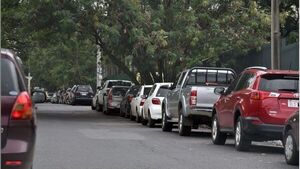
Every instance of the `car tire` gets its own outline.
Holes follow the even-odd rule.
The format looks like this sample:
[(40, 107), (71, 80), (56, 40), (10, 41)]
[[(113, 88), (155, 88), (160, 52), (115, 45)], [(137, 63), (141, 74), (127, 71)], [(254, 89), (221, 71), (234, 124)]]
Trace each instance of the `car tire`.
[(235, 127), (235, 146), (236, 150), (241, 151), (248, 151), (250, 147), (251, 143), (251, 140), (247, 139), (245, 134), (243, 130), (243, 124), (241, 118), (242, 117), (238, 117)]
[(211, 137), (213, 144), (218, 145), (224, 145), (226, 141), (227, 137), (227, 133), (224, 133), (220, 132), (220, 130), (217, 118), (217, 114), (216, 113), (213, 117), (212, 123), (211, 136)]
[(120, 107), (119, 116), (121, 117), (125, 117), (125, 113), (123, 112), (121, 108)]
[(191, 133), (191, 126), (188, 126), (184, 124), (185, 118), (181, 112), (180, 110), (180, 113), (178, 121), (178, 125), (179, 135), (182, 136), (189, 136)]
[(151, 118), (151, 115), (149, 111), (148, 114), (148, 127), (150, 128), (154, 128), (155, 126), (155, 120)]
[(298, 165), (299, 163), (299, 152), (297, 150), (297, 146), (294, 138), (290, 130), (285, 134), (284, 139), (284, 151), (286, 162), (287, 164), (294, 165)]
[(163, 107), (162, 112), (162, 131), (167, 132), (171, 132), (173, 127), (173, 124), (167, 121), (167, 116), (165, 111), (165, 107)]

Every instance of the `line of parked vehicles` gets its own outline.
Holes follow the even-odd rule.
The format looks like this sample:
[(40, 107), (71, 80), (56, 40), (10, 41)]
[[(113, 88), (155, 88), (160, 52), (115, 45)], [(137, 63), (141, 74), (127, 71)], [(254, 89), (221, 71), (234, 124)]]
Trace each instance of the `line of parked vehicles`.
[(67, 104), (72, 105), (81, 104), (85, 104), (90, 105), (93, 97), (94, 97), (94, 93), (92, 87), (89, 85), (73, 85), (73, 87), (65, 90), (58, 90), (57, 92), (53, 93), (48, 93), (47, 101), (52, 103), (61, 104)]
[(213, 144), (220, 145), (224, 145), (228, 136), (233, 134), (234, 138), (236, 151), (247, 151), (251, 146), (252, 141), (282, 140), (284, 148), (286, 163), (295, 165), (299, 163), (299, 72), (287, 70), (270, 70), (264, 67), (251, 67), (247, 68), (241, 73), (237, 75), (234, 70), (227, 68), (201, 67), (195, 67), (182, 71), (177, 77), (175, 82), (165, 83), (156, 83), (152, 85), (134, 85), (131, 81), (119, 80), (107, 80), (103, 86), (97, 88), (97, 91), (92, 100), (91, 107), (93, 110), (102, 111), (107, 115), (114, 111), (118, 111), (120, 116), (129, 118), (149, 127), (154, 127), (156, 123), (161, 123), (162, 131), (169, 132), (177, 125), (180, 136), (190, 136), (192, 129), (197, 129), (201, 125), (205, 125), (211, 127), (211, 137)]

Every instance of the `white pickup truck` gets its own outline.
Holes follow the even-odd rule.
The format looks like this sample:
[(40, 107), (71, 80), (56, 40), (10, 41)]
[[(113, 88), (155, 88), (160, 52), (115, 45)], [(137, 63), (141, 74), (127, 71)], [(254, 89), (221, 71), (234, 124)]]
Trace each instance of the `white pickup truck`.
[(201, 124), (211, 125), (211, 120), (213, 104), (216, 102), (219, 96), (214, 93), (214, 88), (221, 86), (227, 87), (234, 79), (236, 75), (233, 69), (226, 68), (202, 67), (195, 67), (181, 72), (177, 79), (169, 89), (170, 90), (167, 95), (163, 101), (162, 106), (162, 131), (172, 131), (173, 125), (174, 123), (178, 123), (179, 135), (184, 136), (190, 135), (192, 128), (197, 129), (200, 123)]

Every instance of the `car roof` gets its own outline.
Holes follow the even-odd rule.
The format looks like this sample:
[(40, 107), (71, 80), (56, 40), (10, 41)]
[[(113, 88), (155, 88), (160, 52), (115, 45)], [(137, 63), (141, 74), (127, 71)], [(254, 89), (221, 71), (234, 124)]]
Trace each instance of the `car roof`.
[(252, 68), (248, 68), (243, 71), (247, 72), (251, 72), (254, 73), (259, 76), (266, 74), (280, 74), (293, 75), (298, 74), (299, 76), (299, 71), (291, 70), (280, 70), (268, 69)]

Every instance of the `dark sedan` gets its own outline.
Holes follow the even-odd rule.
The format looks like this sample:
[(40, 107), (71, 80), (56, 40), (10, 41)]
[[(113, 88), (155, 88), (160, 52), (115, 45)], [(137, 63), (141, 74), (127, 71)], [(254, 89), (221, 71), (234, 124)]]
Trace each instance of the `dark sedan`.
[(78, 104), (82, 104), (91, 105), (92, 100), (94, 95), (94, 93), (90, 85), (78, 85), (74, 90), (72, 95), (71, 96), (71, 104), (73, 105)]
[(283, 134), (283, 141), (285, 153), (285, 158), (287, 163), (292, 165), (296, 165), (299, 164), (299, 111), (296, 112), (296, 113), (289, 118), (286, 122), (286, 123)]
[[(1, 168), (4, 169), (8, 168), (19, 169), (28, 169), (32, 168), (36, 134), (36, 121), (35, 110), (30, 95), (26, 89), (24, 74), (22, 70), (21, 62), (11, 51), (7, 50), (1, 49)], [(45, 94), (44, 97), (45, 100)]]

